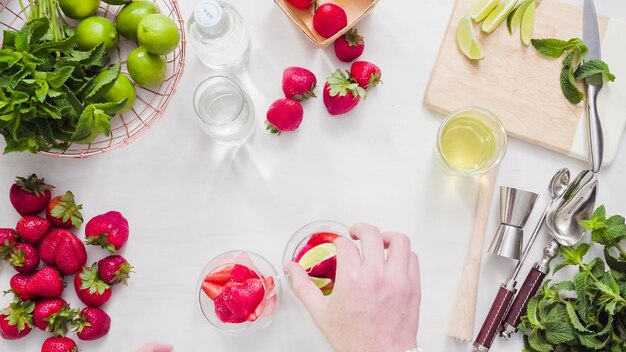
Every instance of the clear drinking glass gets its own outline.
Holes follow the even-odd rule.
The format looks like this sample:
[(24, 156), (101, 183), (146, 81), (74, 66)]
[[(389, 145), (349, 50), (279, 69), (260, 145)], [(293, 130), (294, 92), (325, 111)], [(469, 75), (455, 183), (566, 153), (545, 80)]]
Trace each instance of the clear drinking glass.
[(493, 113), (480, 108), (470, 107), (455, 112), (449, 115), (441, 125), (438, 132), (436, 153), (439, 160), (446, 170), (454, 174), (467, 175), (478, 175), (486, 172), (498, 164), (504, 156), (507, 148), (507, 135), (502, 123)]
[(254, 132), (255, 119), (253, 104), (249, 97), (237, 82), (228, 76), (214, 76), (205, 80), (197, 87), (193, 98), (194, 108), (204, 131), (218, 142), (231, 145), (242, 145)]
[[(281, 283), (278, 274), (273, 266), (263, 257), (253, 252), (237, 250), (224, 253), (211, 260), (203, 270), (199, 278), (197, 289), (200, 308), (203, 315), (210, 324), (211, 327), (220, 332), (229, 335), (241, 335), (258, 331), (265, 328), (271, 324), (278, 310), (280, 304), (281, 294)], [(216, 314), (214, 301), (204, 292), (203, 285), (208, 274), (218, 272), (225, 268), (234, 266), (235, 264), (245, 266), (252, 270), (261, 280), (263, 284), (265, 294), (263, 300), (259, 305), (257, 318), (253, 321), (247, 321), (240, 323), (225, 323), (220, 320)]]

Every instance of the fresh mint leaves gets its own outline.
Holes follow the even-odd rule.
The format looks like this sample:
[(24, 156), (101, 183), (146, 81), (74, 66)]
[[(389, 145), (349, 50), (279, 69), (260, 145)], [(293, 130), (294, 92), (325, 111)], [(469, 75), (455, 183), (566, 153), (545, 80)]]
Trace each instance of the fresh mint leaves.
[(20, 31), (4, 31), (2, 47), (0, 51), (0, 133), (6, 140), (5, 153), (26, 151), (35, 152), (67, 148), (70, 143), (92, 143), (100, 134), (109, 135), (111, 131), (110, 120), (123, 106), (126, 101), (114, 102), (105, 102), (102, 98), (107, 89), (111, 87), (120, 73), (119, 63), (107, 69), (108, 56), (103, 43), (90, 51), (85, 52), (76, 50), (76, 36), (65, 36), (54, 29), (46, 17), (30, 20)]
[(626, 238), (626, 224), (623, 216), (615, 215), (607, 218), (605, 208), (601, 206), (594, 213), (591, 219), (582, 221), (581, 225), (592, 232), (593, 245), (604, 247), (604, 258), (597, 257), (588, 262), (584, 260), (592, 244), (583, 243), (575, 248), (561, 247), (561, 256), (564, 262), (554, 267), (554, 272), (568, 266), (577, 267), (578, 271), (571, 280), (557, 282), (549, 280), (529, 302), (526, 314), (522, 318), (520, 330), (525, 332), (524, 345), (524, 352), (555, 352), (584, 351), (626, 352), (626, 252), (621, 244)]
[(608, 81), (614, 81), (615, 77), (610, 71), (609, 66), (604, 62), (600, 60), (591, 60), (583, 63), (584, 58), (588, 52), (588, 49), (580, 38), (573, 38), (567, 41), (551, 38), (546, 39), (532, 39), (532, 44), (538, 52), (547, 57), (554, 58), (559, 58), (566, 54), (560, 76), (560, 83), (563, 94), (568, 101), (573, 104), (578, 104), (584, 99), (584, 95), (577, 86), (577, 80), (581, 80), (596, 74), (602, 74), (603, 78)]

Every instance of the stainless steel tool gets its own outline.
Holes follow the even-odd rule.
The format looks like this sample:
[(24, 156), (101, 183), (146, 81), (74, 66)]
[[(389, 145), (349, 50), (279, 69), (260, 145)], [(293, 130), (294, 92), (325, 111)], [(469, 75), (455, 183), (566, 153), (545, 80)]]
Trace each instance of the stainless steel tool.
[(497, 294), (493, 304), (474, 343), (474, 351), (484, 352), (488, 351), (492, 344), (494, 339), (500, 328), (503, 319), (508, 309), (516, 291), (516, 279), (522, 265), (525, 260), (545, 221), (547, 212), (553, 206), (551, 205), (564, 194), (570, 181), (570, 171), (564, 168), (557, 171), (552, 178), (548, 188), (551, 199), (536, 225), (525, 247), (520, 260), (515, 268), (513, 273), (507, 282), (502, 284)]
[[(597, 96), (603, 85), (603, 75), (599, 73), (585, 78), (587, 89), (587, 115), (590, 161), (592, 172), (598, 173), (602, 165), (604, 145), (602, 127), (597, 108)], [(601, 46), (597, 16), (593, 0), (584, 0), (583, 25), (583, 41), (589, 50), (584, 61), (597, 60), (601, 60)]]
[(538, 196), (536, 193), (526, 191), (510, 187), (500, 186), (500, 224), (496, 232), (489, 248), (489, 253), (517, 260), (519, 260), (522, 252), (523, 240), (523, 229), (533, 209)]
[(568, 188), (562, 198), (561, 202), (549, 208), (546, 218), (546, 227), (553, 238), (545, 248), (543, 258), (533, 266), (511, 306), (504, 321), (504, 329), (500, 335), (506, 339), (517, 329), (521, 316), (525, 313), (528, 302), (537, 292), (549, 270), (549, 263), (557, 255), (559, 245), (572, 246), (576, 244), (583, 238), (587, 231), (580, 225), (580, 221), (591, 218), (595, 206), (598, 184), (597, 175), (590, 170), (583, 170)]

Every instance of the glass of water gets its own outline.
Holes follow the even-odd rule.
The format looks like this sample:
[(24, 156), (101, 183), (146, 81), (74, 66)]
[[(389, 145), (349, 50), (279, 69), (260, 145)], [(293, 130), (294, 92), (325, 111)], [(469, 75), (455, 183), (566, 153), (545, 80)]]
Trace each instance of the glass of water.
[(253, 104), (249, 97), (237, 82), (228, 76), (214, 76), (205, 80), (197, 87), (193, 98), (195, 110), (202, 128), (207, 134), (220, 143), (231, 145), (242, 145), (254, 132), (255, 122)]

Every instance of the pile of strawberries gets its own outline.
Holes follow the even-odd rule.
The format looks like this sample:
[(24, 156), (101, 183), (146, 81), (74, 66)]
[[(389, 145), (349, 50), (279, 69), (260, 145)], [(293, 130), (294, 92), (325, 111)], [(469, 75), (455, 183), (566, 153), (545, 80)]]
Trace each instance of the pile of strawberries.
[[(10, 201), (21, 217), (14, 229), (0, 228), (0, 258), (8, 262), (17, 272), (10, 280), (10, 291), (16, 298), (7, 308), (0, 310), (0, 337), (11, 340), (21, 338), (29, 334), (34, 327), (53, 335), (44, 341), (41, 352), (70, 352), (78, 350), (75, 342), (64, 335), (73, 330), (80, 340), (95, 340), (107, 335), (112, 320), (100, 307), (110, 299), (113, 285), (120, 283), (125, 284), (133, 267), (121, 255), (111, 255), (96, 262), (90, 267), (86, 267), (87, 255), (84, 243), (70, 229), (82, 227), (83, 219), (81, 214), (82, 206), (75, 203), (74, 195), (70, 192), (52, 198), (51, 190), (55, 188), (33, 174), (26, 178), (18, 177), (10, 189)], [(127, 243), (129, 232), (128, 221), (118, 212), (112, 211), (92, 218), (85, 226), (86, 244), (103, 246), (113, 254)], [(63, 278), (74, 274), (74, 286), (77, 296), (88, 307), (81, 309), (72, 309), (68, 303), (61, 298), (66, 285)], [(37, 215), (45, 211), (45, 218)]]
[[(300, 67), (289, 67), (283, 71), (282, 88), (285, 98), (277, 99), (269, 108), (266, 115), (267, 130), (279, 135), (283, 132), (294, 131), (299, 127), (303, 119), (304, 113), (301, 102), (310, 98), (316, 98), (315, 90), (317, 83), (317, 78), (311, 71)], [(350, 70), (344, 73), (339, 68), (328, 77), (324, 86), (323, 99), (326, 108), (329, 114), (334, 115), (344, 114), (354, 109), (362, 99), (365, 99), (369, 90), (381, 83), (382, 72), (378, 66), (368, 61), (359, 61), (352, 63)], [(365, 46), (363, 37), (358, 34), (357, 30), (353, 28), (335, 41), (335, 52), (338, 59), (344, 62), (352, 62), (362, 55)]]

